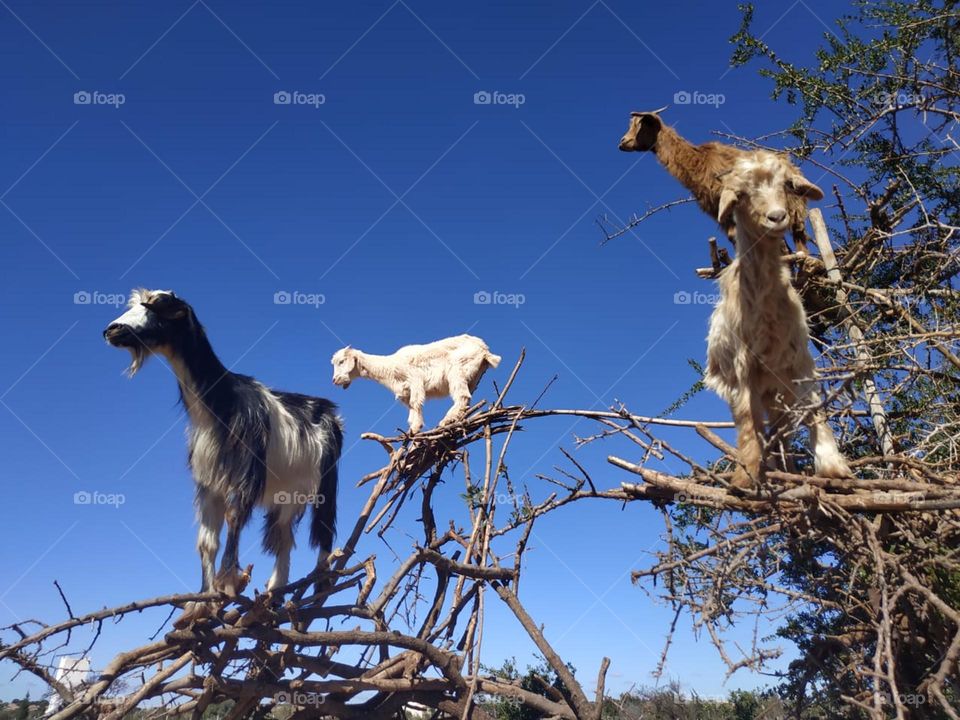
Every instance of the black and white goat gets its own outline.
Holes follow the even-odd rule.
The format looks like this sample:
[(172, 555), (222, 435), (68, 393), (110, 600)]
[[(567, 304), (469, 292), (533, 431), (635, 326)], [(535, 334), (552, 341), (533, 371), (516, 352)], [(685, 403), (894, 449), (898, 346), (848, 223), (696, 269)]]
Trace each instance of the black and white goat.
[[(111, 345), (129, 350), (133, 358), (128, 373), (135, 374), (150, 354), (166, 356), (178, 380), (182, 401), (190, 417), (189, 462), (196, 484), (196, 504), (199, 523), (198, 546), (202, 569), (202, 591), (217, 589), (233, 594), (240, 589), (238, 549), (239, 535), (258, 503), (267, 509), (262, 546), (277, 559), (267, 586), (270, 590), (287, 585), (295, 528), (308, 506), (312, 506), (311, 545), (320, 549), (317, 566), (323, 566), (332, 548), (335, 529), (338, 467), (342, 446), (342, 425), (334, 404), (326, 399), (268, 389), (251, 377), (230, 372), (216, 356), (191, 306), (170, 291), (132, 290), (127, 311), (106, 328), (103, 335)], [(224, 519), (228, 527), (219, 575), (215, 566)]]

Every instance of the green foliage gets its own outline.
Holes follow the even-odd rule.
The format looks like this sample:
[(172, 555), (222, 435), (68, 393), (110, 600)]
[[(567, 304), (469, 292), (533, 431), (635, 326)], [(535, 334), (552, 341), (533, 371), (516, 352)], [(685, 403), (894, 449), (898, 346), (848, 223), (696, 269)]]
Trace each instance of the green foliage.
[(27, 697), (21, 700), (17, 709), (14, 715), (15, 720), (26, 720), (30, 715), (30, 705), (29, 694)]
[[(955, 70), (960, 43), (960, 25), (953, 1), (937, 2), (930, 0), (856, 0), (857, 13), (837, 20), (837, 31), (824, 33), (826, 45), (816, 50), (817, 66), (808, 69), (781, 58), (754, 31), (754, 6), (741, 4), (742, 18), (741, 28), (730, 40), (736, 45), (731, 62), (738, 66), (757, 59), (769, 61), (758, 72), (773, 81), (772, 97), (798, 106), (801, 112), (790, 131), (802, 144), (803, 155), (818, 150), (836, 153), (836, 161), (868, 172), (857, 181), (864, 190), (905, 173), (918, 193), (929, 201), (927, 211), (955, 225), (960, 217), (960, 190), (956, 163), (940, 162), (957, 148), (946, 139), (946, 133), (955, 120), (960, 77)], [(889, 268), (891, 281), (896, 277), (894, 268)]]
[[(774, 690), (753, 691), (733, 690), (725, 697), (704, 697), (694, 693), (683, 693), (678, 682), (672, 682), (666, 687), (633, 689), (616, 698), (607, 697), (603, 705), (602, 720), (779, 720), (785, 717), (784, 705)], [(543, 659), (521, 671), (515, 658), (510, 658), (498, 668), (483, 667), (484, 672), (503, 681), (513, 683), (526, 690), (547, 697), (558, 692), (565, 693), (564, 685)], [(536, 710), (512, 699), (481, 696), (474, 701), (497, 720), (539, 720), (545, 716)]]
[[(537, 665), (528, 665), (525, 671), (519, 671), (515, 657), (504, 661), (500, 668), (483, 667), (483, 671), (501, 680), (514, 684), (525, 690), (547, 698), (556, 693), (566, 694), (566, 687), (544, 658), (538, 658)], [(545, 716), (538, 711), (511, 698), (487, 696), (478, 696), (474, 701), (497, 720), (538, 720)], [(571, 673), (575, 673), (575, 669), (572, 665), (566, 664)]]
[(705, 389), (703, 378), (705, 374), (703, 367), (699, 362), (691, 358), (687, 358), (687, 363), (694, 371), (698, 379), (693, 384), (690, 388), (681, 395), (678, 399), (656, 416), (666, 418), (684, 406), (697, 394)]
[(235, 702), (229, 700), (223, 702), (209, 705), (204, 712), (202, 716), (203, 720), (222, 720), (227, 717)]
[(47, 704), (46, 700), (32, 701), (28, 693), (25, 697), (12, 700), (8, 702), (0, 701), (0, 720), (35, 720), (43, 717)]
[(622, 695), (617, 700), (609, 699), (604, 707), (603, 720), (778, 720), (785, 717), (785, 709), (775, 692), (769, 690), (759, 691), (734, 690), (725, 698), (704, 698), (695, 693), (683, 694), (678, 683), (671, 683), (668, 687), (633, 690)]

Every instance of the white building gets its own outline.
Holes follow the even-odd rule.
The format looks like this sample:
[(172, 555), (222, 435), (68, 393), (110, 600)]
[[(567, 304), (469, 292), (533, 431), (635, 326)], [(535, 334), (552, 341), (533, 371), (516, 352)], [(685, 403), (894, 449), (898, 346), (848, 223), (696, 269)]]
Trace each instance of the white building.
[[(85, 656), (78, 657), (65, 655), (59, 657), (54, 679), (59, 683), (71, 690), (76, 689), (90, 681), (93, 675), (89, 658)], [(48, 705), (44, 717), (50, 717), (63, 706), (63, 700), (57, 692), (53, 691), (49, 699)]]

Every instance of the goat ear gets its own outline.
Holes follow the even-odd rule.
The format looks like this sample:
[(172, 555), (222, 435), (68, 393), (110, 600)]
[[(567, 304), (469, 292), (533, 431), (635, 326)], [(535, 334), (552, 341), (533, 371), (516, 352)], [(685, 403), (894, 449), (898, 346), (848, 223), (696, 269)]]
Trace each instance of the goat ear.
[(787, 185), (790, 192), (810, 200), (818, 201), (823, 199), (824, 195), (823, 191), (816, 185), (811, 182), (801, 175), (797, 174), (790, 178)]
[(635, 120), (635, 126), (636, 130), (635, 137), (636, 149), (640, 151), (648, 151), (653, 149), (662, 128), (662, 122), (657, 114), (653, 113), (631, 113)]
[(183, 318), (188, 314), (189, 306), (182, 300), (174, 295), (165, 293), (156, 296), (151, 300), (142, 304), (162, 318), (171, 320)]
[(738, 198), (736, 192), (728, 188), (723, 188), (719, 201), (718, 214), (717, 221), (724, 224), (730, 217)]

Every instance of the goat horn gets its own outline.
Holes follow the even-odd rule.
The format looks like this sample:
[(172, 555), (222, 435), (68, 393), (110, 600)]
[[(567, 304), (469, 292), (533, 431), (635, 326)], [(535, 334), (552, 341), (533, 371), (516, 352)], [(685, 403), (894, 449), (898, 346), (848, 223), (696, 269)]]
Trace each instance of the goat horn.
[(651, 115), (649, 114), (657, 115), (669, 108), (669, 104), (656, 110), (643, 112), (639, 111), (631, 111), (631, 116)]

